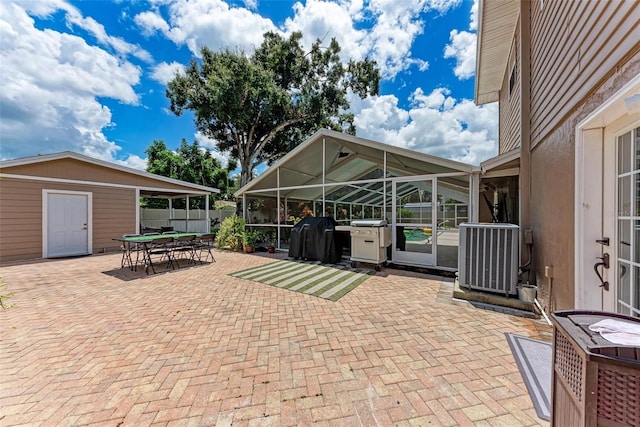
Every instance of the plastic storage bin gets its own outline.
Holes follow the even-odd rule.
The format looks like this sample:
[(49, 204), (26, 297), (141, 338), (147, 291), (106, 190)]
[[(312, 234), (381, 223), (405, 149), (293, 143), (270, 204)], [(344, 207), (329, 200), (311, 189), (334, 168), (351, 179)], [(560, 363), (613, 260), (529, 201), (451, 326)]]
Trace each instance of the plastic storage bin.
[(551, 315), (554, 328), (554, 335), (552, 369), (552, 396), (551, 425), (560, 427), (573, 426), (640, 426), (640, 347), (617, 345), (602, 338), (599, 333), (590, 330), (588, 326), (604, 319), (615, 319), (640, 324), (640, 319), (612, 313), (585, 311), (561, 311)]

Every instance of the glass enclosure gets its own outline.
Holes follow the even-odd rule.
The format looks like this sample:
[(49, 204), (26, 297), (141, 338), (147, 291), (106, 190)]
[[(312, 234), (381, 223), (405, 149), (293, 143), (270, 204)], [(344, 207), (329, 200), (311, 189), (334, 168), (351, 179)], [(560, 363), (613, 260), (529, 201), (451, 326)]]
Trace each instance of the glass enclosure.
[(458, 227), (461, 223), (471, 221), (470, 197), (472, 174), (469, 166), (408, 151), (375, 143), (359, 144), (353, 141), (334, 138), (323, 138), (306, 145), (304, 150), (295, 150), (239, 192), (243, 196), (244, 215), (248, 227), (259, 232), (260, 244), (288, 249), (290, 229), (307, 215), (331, 217), (347, 231), (352, 221), (358, 219), (386, 219), (393, 229), (392, 262), (457, 268)]

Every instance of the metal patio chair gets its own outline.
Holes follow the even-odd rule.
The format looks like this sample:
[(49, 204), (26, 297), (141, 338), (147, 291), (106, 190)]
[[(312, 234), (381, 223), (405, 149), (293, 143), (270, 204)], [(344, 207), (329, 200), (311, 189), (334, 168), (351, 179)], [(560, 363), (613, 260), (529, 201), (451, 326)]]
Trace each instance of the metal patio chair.
[[(197, 257), (198, 262), (201, 264), (208, 261), (209, 257), (211, 257), (213, 263), (216, 261), (213, 255), (212, 250), (215, 246), (215, 241), (216, 233), (207, 233), (198, 237), (194, 246), (194, 262)], [(203, 262), (202, 258), (203, 254), (207, 254)]]
[(188, 235), (184, 236), (179, 236), (174, 238), (172, 250), (172, 254), (175, 262), (179, 269), (179, 259), (187, 259), (188, 263), (195, 262), (195, 243), (196, 235)]
[(170, 267), (174, 270), (174, 260), (172, 243), (174, 239), (170, 237), (155, 238), (151, 241), (144, 243), (145, 251), (145, 272), (149, 275), (149, 267), (151, 267), (152, 273), (156, 273), (154, 265), (153, 266), (154, 257), (157, 257), (156, 261), (163, 261), (167, 258), (167, 264), (166, 268)]
[[(137, 242), (130, 242), (124, 241), (124, 239), (135, 237), (141, 237), (141, 234), (125, 234), (121, 236), (123, 240), (120, 246), (122, 253), (121, 264), (121, 268), (128, 266), (132, 270), (137, 270), (137, 265), (140, 261), (139, 257), (141, 252), (143, 251), (143, 247)], [(135, 254), (135, 264), (133, 261), (133, 254)]]

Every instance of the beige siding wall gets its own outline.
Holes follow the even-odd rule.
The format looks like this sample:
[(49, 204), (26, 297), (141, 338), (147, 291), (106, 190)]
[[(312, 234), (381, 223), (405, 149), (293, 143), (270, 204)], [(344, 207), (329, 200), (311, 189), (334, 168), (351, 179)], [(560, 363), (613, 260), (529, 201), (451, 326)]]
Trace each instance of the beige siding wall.
[(0, 180), (0, 261), (37, 258), (42, 256), (42, 189), (91, 192), (93, 196), (93, 253), (99, 253), (105, 250), (116, 250), (120, 245), (111, 238), (136, 231), (136, 207), (135, 190), (117, 188), (70, 184), (50, 183), (39, 181), (4, 178)]
[(603, 70), (602, 74), (611, 76), (606, 80), (563, 120), (549, 119), (557, 122), (553, 131), (546, 134), (532, 151), (531, 174), (531, 220), (534, 233), (534, 271), (541, 294), (541, 299), (548, 302), (549, 281), (544, 276), (544, 266), (553, 266), (553, 279), (554, 309), (574, 309), (574, 295), (575, 283), (574, 262), (575, 168), (575, 131), (577, 124), (623, 87), (632, 78), (640, 73), (640, 52), (636, 51), (635, 56), (628, 58), (628, 62), (617, 64), (614, 74)]
[[(500, 92), (499, 107), (499, 130), (500, 134), (499, 139), (499, 154), (504, 153), (516, 148), (520, 147), (520, 123), (519, 116), (520, 108), (521, 72), (518, 48), (520, 38), (519, 33), (515, 33), (507, 68), (504, 75), (502, 87)], [(510, 82), (512, 71), (515, 67), (515, 80), (512, 88), (510, 91)]]
[(8, 174), (36, 176), (83, 181), (99, 182), (125, 185), (155, 188), (178, 189), (184, 190), (184, 187), (133, 174), (72, 159), (61, 159), (52, 161), (26, 165), (3, 168), (2, 172)]
[(625, 63), (640, 50), (640, 1), (572, 1), (546, 0), (530, 2), (531, 14), (531, 147), (535, 146), (548, 138), (574, 114), (577, 107), (603, 83), (618, 73), (618, 66)]

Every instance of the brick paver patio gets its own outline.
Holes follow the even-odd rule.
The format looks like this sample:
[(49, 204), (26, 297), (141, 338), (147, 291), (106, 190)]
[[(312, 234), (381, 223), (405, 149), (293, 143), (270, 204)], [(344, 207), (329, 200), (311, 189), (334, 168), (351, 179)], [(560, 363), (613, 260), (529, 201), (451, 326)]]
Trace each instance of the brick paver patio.
[(111, 426), (178, 425), (211, 426), (364, 426), (549, 425), (537, 416), (503, 334), (510, 332), (548, 340), (549, 329), (543, 323), (474, 308), (451, 299), (452, 284), (437, 277), (387, 268), (335, 302), (231, 277), (226, 274), (273, 261), (261, 256), (216, 252), (217, 263), (150, 276), (119, 269), (119, 254), (3, 266), (0, 273), (15, 308), (0, 312), (0, 425), (100, 425)]

